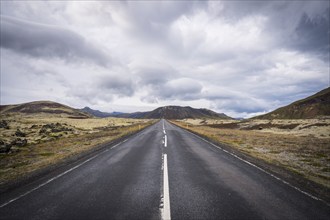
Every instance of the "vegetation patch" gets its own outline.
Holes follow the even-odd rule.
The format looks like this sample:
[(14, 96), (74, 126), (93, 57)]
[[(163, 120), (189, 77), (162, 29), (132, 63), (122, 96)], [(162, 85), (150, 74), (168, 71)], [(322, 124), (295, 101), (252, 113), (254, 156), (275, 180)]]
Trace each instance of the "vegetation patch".
[[(237, 121), (235, 126), (232, 122), (227, 125), (221, 124), (217, 125), (214, 121), (206, 122), (205, 125), (190, 123), (183, 120), (171, 121), (174, 123), (189, 130), (205, 136), (210, 139), (216, 142), (229, 145), (234, 148), (251, 156), (282, 167), (286, 169), (294, 172), (308, 179), (324, 186), (330, 188), (330, 162), (330, 139), (329, 135), (330, 121), (322, 119), (322, 125), (318, 128), (319, 120), (265, 120)], [(324, 135), (320, 136), (322, 131)], [(281, 131), (275, 130), (280, 128)], [(265, 129), (258, 129), (262, 127)], [(324, 125), (326, 122), (327, 126)]]
[(31, 114), (22, 113), (18, 114), (9, 114), (1, 115), (5, 120), (0, 121), (0, 131), (1, 135), (0, 140), (0, 188), (9, 182), (23, 177), (28, 175), (35, 171), (60, 162), (68, 158), (91, 150), (95, 147), (133, 133), (155, 122), (155, 120), (139, 119), (101, 118), (74, 119), (70, 116), (56, 115), (43, 113), (39, 114)]

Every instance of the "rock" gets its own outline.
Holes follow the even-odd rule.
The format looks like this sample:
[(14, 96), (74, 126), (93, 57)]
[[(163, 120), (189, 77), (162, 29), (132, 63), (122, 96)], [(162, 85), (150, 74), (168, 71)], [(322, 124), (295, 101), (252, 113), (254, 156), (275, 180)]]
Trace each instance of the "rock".
[(10, 152), (7, 153), (16, 153), (20, 151), (18, 148), (12, 148), (11, 147)]
[(10, 152), (12, 146), (10, 145), (12, 144), (6, 144), (4, 141), (0, 140), (0, 153), (6, 153)]
[(34, 129), (38, 127), (38, 125), (34, 124), (30, 127), (30, 129)]
[(48, 132), (47, 126), (46, 128), (44, 124), (40, 130), (39, 129), (39, 134), (47, 134), (51, 132), (49, 130)]
[(3, 120), (1, 120), (0, 123), (0, 128), (10, 129), (9, 128), (7, 121)]
[(72, 131), (72, 129), (70, 128), (68, 128), (59, 123), (53, 124), (55, 123), (50, 123), (52, 124), (47, 124), (43, 125), (39, 132), (40, 134), (43, 133), (49, 134), (50, 133), (56, 133), (64, 131)]
[(15, 133), (16, 136), (19, 137), (24, 137), (27, 135), (23, 132), (19, 130), (21, 129), (17, 129), (17, 131)]
[(16, 139), (11, 142), (11, 145), (16, 145), (14, 146), (22, 147), (27, 145), (27, 139), (16, 138)]
[(0, 145), (0, 153), (6, 153), (10, 152), (11, 148), (11, 145)]

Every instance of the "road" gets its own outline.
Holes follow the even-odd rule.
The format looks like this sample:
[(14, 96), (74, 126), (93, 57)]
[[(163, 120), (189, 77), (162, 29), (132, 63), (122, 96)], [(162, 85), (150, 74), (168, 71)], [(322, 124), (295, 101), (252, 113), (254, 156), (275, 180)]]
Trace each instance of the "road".
[(153, 219), (300, 219), (330, 219), (330, 210), (328, 205), (322, 201), (315, 199), (258, 168), (224, 151), (192, 134), (165, 121), (162, 120), (117, 145), (107, 147), (107, 148), (73, 164), (50, 173), (31, 183), (8, 192), (2, 194), (0, 200), (0, 219)]

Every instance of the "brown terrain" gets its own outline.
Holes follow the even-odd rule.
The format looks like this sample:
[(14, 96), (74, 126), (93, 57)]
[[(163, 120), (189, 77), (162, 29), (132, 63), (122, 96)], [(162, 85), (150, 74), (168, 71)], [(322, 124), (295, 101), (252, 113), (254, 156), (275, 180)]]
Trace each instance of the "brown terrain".
[(220, 119), (231, 119), (231, 118), (223, 113), (218, 113), (205, 108), (199, 109), (193, 108), (188, 106), (184, 107), (178, 106), (163, 106), (165, 107), (160, 107), (152, 111), (146, 112), (124, 113), (116, 115), (115, 117), (131, 118), (144, 119), (162, 119), (160, 118), (169, 119), (177, 119), (194, 118), (198, 119), (199, 118)]
[(311, 182), (328, 191), (330, 187), (330, 126), (329, 97), (330, 92), (329, 88), (306, 98), (298, 101), (267, 114), (250, 119), (242, 120), (235, 120), (223, 114), (216, 113), (206, 109), (195, 109), (188, 107), (169, 106), (156, 109), (150, 112), (140, 112), (122, 115), (127, 118), (97, 118), (88, 113), (54, 102), (36, 102), (17, 105), (0, 106), (0, 187), (14, 180), (21, 179), (43, 168), (60, 163), (73, 156), (93, 150), (99, 146), (135, 132), (155, 122), (155, 120), (135, 118), (159, 118), (172, 119), (173, 123), (207, 138), (213, 142), (221, 144), (250, 157), (281, 168), (299, 177), (301, 182)]
[(144, 119), (101, 118), (92, 117), (88, 114), (58, 103), (41, 101), (39, 102), (27, 103), (19, 105), (1, 106), (0, 118), (0, 189), (5, 187), (9, 183), (23, 179), (31, 176), (38, 171), (63, 162), (72, 157), (86, 153), (98, 148), (103, 144), (111, 142), (133, 133), (153, 123), (155, 121)]
[(301, 100), (295, 102), (289, 105), (275, 110), (267, 114), (255, 117), (257, 119), (305, 119), (318, 118), (324, 116), (330, 116), (330, 87), (329, 87), (311, 96)]
[(329, 88), (311, 96), (293, 103), (285, 107), (280, 108), (270, 113), (250, 119), (242, 120), (189, 119), (177, 120), (171, 122), (200, 135), (214, 142), (230, 148), (251, 158), (255, 158), (268, 164), (271, 164), (290, 173), (306, 185), (318, 186), (323, 189), (321, 191), (328, 200), (330, 196), (328, 193), (330, 186), (330, 110), (329, 103), (330, 91)]

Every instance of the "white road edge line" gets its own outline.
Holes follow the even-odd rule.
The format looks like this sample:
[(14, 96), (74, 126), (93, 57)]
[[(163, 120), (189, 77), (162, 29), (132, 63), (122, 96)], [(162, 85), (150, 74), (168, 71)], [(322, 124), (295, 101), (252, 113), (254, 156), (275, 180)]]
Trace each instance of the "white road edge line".
[[(12, 199), (7, 202), (0, 205), (0, 208), (2, 208), (15, 201), (31, 193), (57, 179), (74, 170), (78, 168), (84, 164), (92, 160), (100, 155), (105, 152), (109, 150), (109, 149), (107, 149), (103, 151), (86, 160), (79, 164), (52, 178), (30, 190)], [(127, 138), (126, 140), (117, 144), (110, 148), (111, 149), (113, 149), (120, 145), (121, 144), (127, 141)]]
[(163, 177), (163, 202), (162, 215), (162, 219), (165, 220), (170, 220), (171, 218), (170, 205), (169, 188), (168, 171), (167, 158), (167, 154), (164, 154), (163, 157), (164, 162)]
[(267, 171), (248, 161), (238, 156), (237, 155), (226, 150), (217, 145), (216, 145), (209, 141), (187, 130), (184, 130), (191, 134), (209, 144), (221, 150), (226, 153), (231, 155), (236, 158), (252, 166), (269, 175), (281, 182), (308, 196), (309, 197), (322, 202), (326, 204), (328, 206), (330, 206), (327, 202), (307, 192), (306, 192), (284, 180)]

